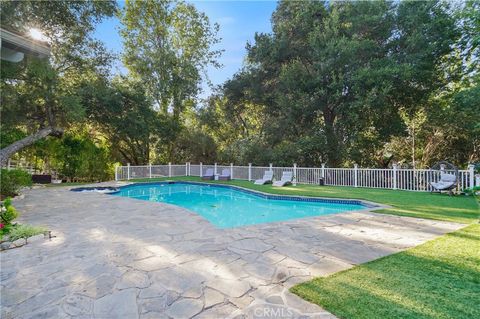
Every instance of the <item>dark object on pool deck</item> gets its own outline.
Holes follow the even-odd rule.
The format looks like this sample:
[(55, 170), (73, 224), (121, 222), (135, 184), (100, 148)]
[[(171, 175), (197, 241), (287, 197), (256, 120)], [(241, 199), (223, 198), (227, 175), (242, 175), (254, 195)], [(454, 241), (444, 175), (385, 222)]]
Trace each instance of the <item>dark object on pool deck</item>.
[(227, 180), (227, 181), (231, 179), (230, 169), (224, 169), (223, 168), (221, 176), (220, 174), (219, 176), (219, 180)]
[(71, 191), (78, 192), (103, 192), (107, 191), (114, 192), (118, 191), (119, 189), (115, 187), (81, 187), (79, 188), (75, 188), (71, 189)]
[(32, 177), (32, 181), (33, 183), (42, 184), (50, 184), (52, 180), (52, 175), (45, 175), (37, 174), (33, 174)]
[(205, 173), (202, 176), (202, 180), (213, 180), (214, 178), (214, 170), (209, 168), (210, 169), (207, 169)]
[(324, 186), (325, 185), (325, 181), (323, 177), (319, 179), (319, 186)]

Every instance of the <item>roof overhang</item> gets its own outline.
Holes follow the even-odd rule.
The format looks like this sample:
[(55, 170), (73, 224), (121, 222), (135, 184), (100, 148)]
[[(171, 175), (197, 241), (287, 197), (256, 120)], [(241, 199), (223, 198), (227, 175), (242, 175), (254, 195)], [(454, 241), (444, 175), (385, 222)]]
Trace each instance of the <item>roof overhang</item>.
[(19, 62), (23, 60), (25, 54), (39, 58), (48, 58), (50, 55), (50, 47), (46, 44), (39, 41), (34, 40), (24, 36), (1, 28), (0, 30), (1, 38), (0, 47), (1, 45), (1, 60), (13, 62)]

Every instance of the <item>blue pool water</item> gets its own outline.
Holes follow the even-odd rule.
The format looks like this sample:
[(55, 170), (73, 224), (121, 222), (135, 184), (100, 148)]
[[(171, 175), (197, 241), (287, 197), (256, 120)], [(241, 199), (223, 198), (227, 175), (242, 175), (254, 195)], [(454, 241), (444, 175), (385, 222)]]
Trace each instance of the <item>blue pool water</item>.
[(366, 208), (359, 202), (312, 199), (307, 200), (299, 198), (293, 200), (280, 196), (267, 196), (229, 187), (214, 185), (202, 185), (189, 183), (177, 182), (174, 183), (135, 184), (124, 187), (111, 195), (128, 197), (143, 200), (168, 203), (186, 208), (199, 214), (219, 228), (225, 228), (271, 222), (281, 221), (307, 217), (333, 214)]

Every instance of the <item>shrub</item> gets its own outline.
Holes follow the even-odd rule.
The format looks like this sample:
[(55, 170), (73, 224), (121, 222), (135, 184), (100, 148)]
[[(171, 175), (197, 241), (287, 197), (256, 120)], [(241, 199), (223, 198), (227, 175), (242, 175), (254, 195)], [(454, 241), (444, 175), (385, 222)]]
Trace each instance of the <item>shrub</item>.
[(5, 225), (10, 225), (13, 220), (17, 218), (19, 214), (18, 213), (17, 211), (11, 203), (11, 198), (7, 198), (1, 205), (0, 211), (0, 215), (1, 223)]
[(2, 240), (5, 234), (6, 235), (10, 233), (10, 231), (16, 226), (11, 224), (13, 220), (17, 218), (19, 214), (12, 204), (11, 202), (11, 198), (8, 198), (0, 204), (0, 240)]
[(46, 228), (27, 225), (18, 225), (16, 226), (11, 228), (10, 232), (9, 233), (9, 241), (14, 241), (19, 239), (22, 238), (26, 239), (33, 236), (44, 233), (47, 230), (45, 229)]
[(467, 195), (471, 196), (476, 194), (476, 193), (480, 191), (480, 186), (474, 186), (476, 187), (464, 189), (464, 193)]
[(0, 241), (2, 241), (4, 236), (8, 234), (11, 230), (13, 226), (14, 225), (8, 224), (0, 223)]
[(29, 173), (22, 170), (12, 169), (14, 170), (1, 169), (0, 174), (0, 194), (3, 196), (13, 196), (17, 195), (19, 191), (22, 187), (31, 186), (32, 184), (32, 179)]

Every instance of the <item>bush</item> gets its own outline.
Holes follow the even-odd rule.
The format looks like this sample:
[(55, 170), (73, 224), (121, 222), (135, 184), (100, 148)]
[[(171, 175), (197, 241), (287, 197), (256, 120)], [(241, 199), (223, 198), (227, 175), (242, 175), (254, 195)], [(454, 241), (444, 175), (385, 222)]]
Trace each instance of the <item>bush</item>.
[(2, 240), (4, 236), (10, 233), (12, 231), (11, 230), (16, 226), (11, 224), (13, 220), (17, 218), (19, 214), (11, 203), (11, 199), (7, 198), (6, 200), (1, 203), (0, 210), (0, 240)]
[(480, 192), (480, 186), (476, 186), (472, 188), (468, 188), (463, 190), (464, 194), (471, 196), (477, 194), (475, 193)]
[(9, 196), (13, 196), (17, 195), (19, 191), (22, 187), (31, 186), (32, 184), (32, 179), (29, 173), (22, 170), (12, 169), (14, 170), (1, 169), (0, 174), (0, 194), (4, 197)]
[(1, 223), (5, 225), (10, 225), (13, 220), (17, 218), (19, 214), (18, 213), (17, 211), (11, 203), (11, 199), (7, 198), (1, 205), (0, 214)]
[(26, 239), (33, 236), (44, 233), (46, 229), (42, 227), (38, 227), (27, 225), (17, 225), (13, 227), (12, 227), (8, 235), (9, 235), (9, 241), (13, 241), (17, 240), (21, 238)]

